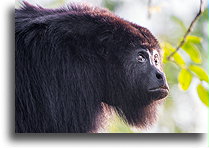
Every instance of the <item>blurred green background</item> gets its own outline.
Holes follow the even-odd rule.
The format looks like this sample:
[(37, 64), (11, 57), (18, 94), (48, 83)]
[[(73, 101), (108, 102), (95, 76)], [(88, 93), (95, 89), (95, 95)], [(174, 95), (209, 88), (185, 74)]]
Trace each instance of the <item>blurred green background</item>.
[[(170, 93), (164, 104), (159, 111), (159, 119), (157, 123), (150, 128), (142, 130), (127, 126), (118, 116), (114, 115), (108, 120), (109, 125), (103, 128), (98, 132), (123, 133), (206, 133), (208, 130), (208, 75), (207, 69), (208, 65), (208, 10), (206, 0), (204, 4), (204, 11), (200, 18), (197, 21), (192, 31), (186, 39), (185, 43), (175, 55), (170, 60), (166, 60), (168, 55), (175, 50), (189, 26), (191, 22), (198, 12), (200, 0), (129, 0), (44, 0), (40, 1), (32, 0), (24, 0), (30, 3), (36, 5), (36, 4), (47, 8), (55, 8), (64, 7), (71, 2), (86, 3), (96, 6), (104, 7), (115, 13), (125, 19), (138, 24), (147, 28), (158, 38), (164, 53), (163, 64), (170, 89)], [(21, 6), (22, 0), (16, 1), (15, 7), (18, 8)]]

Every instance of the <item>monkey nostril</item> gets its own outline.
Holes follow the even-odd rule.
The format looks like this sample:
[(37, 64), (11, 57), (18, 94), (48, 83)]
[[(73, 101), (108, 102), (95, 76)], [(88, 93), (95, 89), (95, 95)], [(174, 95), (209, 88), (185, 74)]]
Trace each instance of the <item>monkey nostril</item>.
[(157, 80), (158, 79), (163, 79), (163, 77), (160, 73), (156, 73)]

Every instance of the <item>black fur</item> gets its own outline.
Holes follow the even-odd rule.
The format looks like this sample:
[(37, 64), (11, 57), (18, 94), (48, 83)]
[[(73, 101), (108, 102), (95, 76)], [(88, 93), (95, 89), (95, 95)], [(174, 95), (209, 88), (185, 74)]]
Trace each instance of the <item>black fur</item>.
[(152, 123), (155, 118), (156, 106), (162, 100), (155, 100), (156, 96), (151, 95), (146, 92), (144, 86), (150, 85), (154, 86), (155, 80), (149, 84), (151, 78), (155, 77), (155, 72), (147, 71), (148, 68), (141, 66), (141, 69), (135, 62), (135, 52), (138, 50), (147, 49), (151, 54), (155, 49), (158, 53), (160, 49), (157, 41), (147, 29), (122, 19), (107, 10), (83, 5), (71, 5), (67, 8), (51, 10), (40, 7), (34, 7), (26, 2), (21, 9), (16, 9), (15, 16), (16, 23), (15, 36), (16, 41), (15, 74), (16, 80), (15, 123), (15, 129), (16, 133), (23, 132), (90, 132), (95, 131), (97, 127), (100, 123), (98, 118), (102, 112), (102, 102), (114, 107), (121, 117), (127, 122), (132, 125), (140, 127), (145, 127)]

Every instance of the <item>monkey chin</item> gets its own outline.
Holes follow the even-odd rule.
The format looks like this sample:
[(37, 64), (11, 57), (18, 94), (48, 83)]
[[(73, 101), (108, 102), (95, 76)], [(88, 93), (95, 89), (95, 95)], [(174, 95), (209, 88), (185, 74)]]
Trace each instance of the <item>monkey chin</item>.
[(141, 106), (134, 105), (123, 107), (118, 108), (116, 107), (115, 109), (119, 116), (123, 119), (125, 123), (129, 124), (131, 126), (141, 129), (147, 129), (151, 127), (156, 121), (158, 118), (158, 111), (159, 107), (164, 101), (164, 99), (158, 99), (160, 100), (150, 101), (152, 102), (147, 105)]

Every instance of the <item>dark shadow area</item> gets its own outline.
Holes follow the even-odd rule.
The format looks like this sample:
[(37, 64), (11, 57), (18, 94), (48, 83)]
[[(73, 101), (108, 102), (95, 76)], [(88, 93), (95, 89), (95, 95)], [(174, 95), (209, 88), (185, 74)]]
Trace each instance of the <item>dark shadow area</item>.
[(158, 133), (152, 134), (148, 133), (122, 134), (61, 134), (63, 133), (57, 134), (53, 133), (49, 134), (39, 134), (31, 133), (33, 134), (28, 133), (22, 134), (16, 134), (14, 129), (15, 125), (15, 20), (14, 18), (15, 12), (14, 8), (11, 8), (8, 13), (8, 21), (10, 22), (9, 29), (9, 37), (8, 42), (9, 46), (8, 59), (7, 64), (8, 62), (8, 73), (10, 74), (9, 79), (9, 86), (8, 90), (9, 98), (8, 97), (9, 104), (7, 112), (9, 117), (8, 118), (10, 125), (9, 124), (10, 129), (9, 130), (10, 134), (9, 135), (9, 139), (13, 141), (67, 141), (80, 142), (80, 141), (84, 142), (91, 141), (106, 141), (108, 140), (109, 142), (114, 141), (133, 141), (154, 142), (163, 140), (166, 141), (172, 141), (172, 142), (176, 141), (180, 142), (191, 141), (191, 142), (200, 141), (203, 137), (205, 135), (198, 133), (192, 133), (180, 134), (172, 133), (174, 134), (166, 133)]
[(35, 140), (42, 141), (74, 141), (72, 142), (78, 141), (76, 142), (83, 141), (81, 142), (88, 141), (107, 141), (111, 142), (122, 141), (127, 141), (131, 142), (135, 141), (151, 142), (155, 142), (163, 140), (163, 141), (170, 142), (178, 141), (179, 142), (185, 142), (187, 141), (196, 142), (200, 141), (203, 137), (204, 135), (199, 133), (183, 134), (178, 134), (162, 133), (150, 134), (142, 133), (136, 134), (138, 133), (132, 134), (15, 134), (15, 133), (11, 135), (11, 137), (13, 140), (24, 141), (24, 140), (31, 141), (37, 141)]
[(10, 129), (8, 130), (9, 132), (10, 138), (14, 137), (15, 125), (15, 12), (14, 7), (12, 7), (8, 10), (8, 14), (7, 18), (9, 23), (8, 32), (8, 40), (7, 38), (8, 49), (6, 50), (9, 50), (7, 57), (8, 55), (8, 57), (6, 62), (8, 67), (8, 71), (9, 77), (8, 82), (9, 84), (7, 90), (8, 98), (7, 98), (9, 102), (7, 108), (8, 118), (6, 118), (10, 121), (8, 121)]

